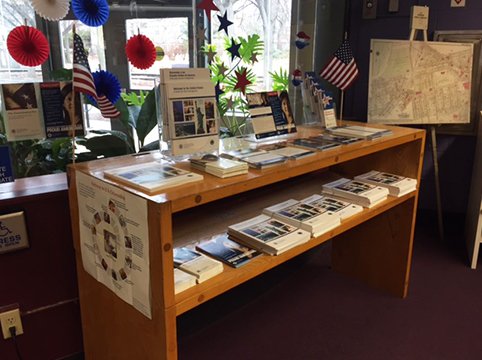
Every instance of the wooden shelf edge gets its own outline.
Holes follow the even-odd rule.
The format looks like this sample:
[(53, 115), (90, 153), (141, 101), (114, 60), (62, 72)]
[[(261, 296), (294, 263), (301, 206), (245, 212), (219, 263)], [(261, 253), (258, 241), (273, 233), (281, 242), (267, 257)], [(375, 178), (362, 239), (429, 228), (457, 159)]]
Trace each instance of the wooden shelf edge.
[(392, 197), (370, 209), (365, 208), (362, 212), (347, 219), (341, 223), (341, 225), (330, 231), (290, 250), (277, 256), (261, 255), (242, 267), (238, 268), (234, 268), (224, 265), (224, 271), (213, 278), (175, 295), (175, 301), (176, 317), (225, 292), (303, 253), (314, 248), (338, 235), (347, 231), (368, 220), (381, 214), (414, 197), (417, 197), (418, 190), (398, 198)]

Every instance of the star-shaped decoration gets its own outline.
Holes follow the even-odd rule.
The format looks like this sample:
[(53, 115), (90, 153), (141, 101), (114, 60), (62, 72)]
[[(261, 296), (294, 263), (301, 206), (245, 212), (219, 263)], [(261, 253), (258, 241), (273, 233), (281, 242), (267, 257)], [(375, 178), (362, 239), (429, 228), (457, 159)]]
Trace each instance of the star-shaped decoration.
[(219, 11), (219, 10), (212, 0), (202, 0), (197, 6), (198, 9), (202, 9), (205, 11), (208, 21), (210, 21), (211, 17), (211, 11)]
[(250, 59), (250, 60), (252, 63), (253, 64), (256, 62), (258, 62), (257, 55), (259, 54), (255, 53), (252, 53), (252, 55)]
[(206, 29), (199, 25), (197, 30), (196, 37), (200, 42), (202, 42), (206, 41)]
[(25, 94), (20, 95), (25, 99), (23, 100), (29, 100), (30, 99), (29, 95)]
[(221, 89), (220, 85), (219, 80), (215, 86), (215, 96), (217, 101), (219, 102), (219, 96), (223, 94), (225, 92)]
[(227, 18), (227, 10), (226, 10), (223, 16), (217, 15), (218, 19), (219, 19), (220, 23), (218, 30), (219, 31), (224, 30), (226, 33), (226, 35), (230, 35), (228, 33), (228, 27), (234, 23), (230, 21)]
[(225, 76), (225, 72), (229, 69), (225, 67), (224, 62), (220, 64), (218, 64), (218, 73), (223, 76)]
[(235, 57), (240, 57), (239, 50), (241, 44), (236, 44), (233, 38), (231, 38), (231, 45), (230, 47), (226, 49), (231, 55), (231, 60), (234, 60)]
[(232, 95), (230, 98), (226, 100), (226, 106), (227, 110), (234, 109), (234, 101)]
[(208, 51), (205, 51), (205, 53), (208, 58), (208, 63), (211, 63), (213, 61), (214, 57), (216, 54), (216, 53), (212, 48), (210, 45), (208, 48)]
[(236, 79), (237, 77), (237, 82), (234, 88), (236, 91), (236, 89), (240, 90), (244, 95), (246, 91), (246, 87), (252, 82), (247, 79), (247, 70), (245, 67), (241, 72), (235, 71)]

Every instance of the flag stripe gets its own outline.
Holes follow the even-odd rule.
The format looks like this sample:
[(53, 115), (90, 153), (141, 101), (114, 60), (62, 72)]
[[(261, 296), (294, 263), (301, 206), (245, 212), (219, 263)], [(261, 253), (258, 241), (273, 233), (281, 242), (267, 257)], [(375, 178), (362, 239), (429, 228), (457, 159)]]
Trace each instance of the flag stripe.
[(352, 84), (357, 77), (359, 72), (349, 44), (347, 40), (345, 40), (333, 55), (329, 61), (321, 71), (320, 76), (342, 90), (344, 90)]

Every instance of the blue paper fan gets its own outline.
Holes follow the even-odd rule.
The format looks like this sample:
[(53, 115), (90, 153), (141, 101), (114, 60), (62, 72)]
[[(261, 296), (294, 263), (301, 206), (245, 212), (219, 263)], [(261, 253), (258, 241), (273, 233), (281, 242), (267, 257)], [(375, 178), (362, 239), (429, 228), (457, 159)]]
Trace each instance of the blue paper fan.
[(109, 6), (106, 0), (72, 0), (72, 9), (75, 17), (88, 26), (95, 27), (103, 25), (107, 20), (109, 16)]
[[(96, 89), (97, 95), (100, 96), (105, 95), (112, 104), (116, 103), (120, 96), (121, 90), (121, 86), (119, 81), (115, 75), (107, 71), (101, 70), (92, 73)], [(97, 104), (96, 99), (90, 96), (87, 96), (92, 103)]]

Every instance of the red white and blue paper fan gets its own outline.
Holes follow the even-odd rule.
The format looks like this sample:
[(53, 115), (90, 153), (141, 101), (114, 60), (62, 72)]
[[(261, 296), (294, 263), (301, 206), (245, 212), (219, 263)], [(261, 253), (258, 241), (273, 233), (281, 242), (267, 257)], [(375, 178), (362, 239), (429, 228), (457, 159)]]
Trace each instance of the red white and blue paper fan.
[[(121, 90), (121, 86), (119, 81), (115, 75), (107, 71), (101, 70), (92, 73), (96, 90), (98, 96), (106, 96), (109, 101), (114, 105), (120, 97)], [(92, 103), (97, 104), (97, 100), (87, 94), (89, 99)]]
[(47, 20), (53, 21), (57, 21), (63, 19), (67, 14), (69, 10), (69, 0), (31, 0), (32, 5), (36, 13), (41, 17)]
[(75, 16), (78, 20), (87, 25), (93, 27), (97, 27), (103, 25), (107, 20), (109, 16), (109, 6), (106, 0), (72, 0), (72, 9)]
[(33, 27), (23, 25), (15, 28), (10, 32), (7, 38), (7, 47), (10, 54), (15, 61), (22, 65), (32, 67), (40, 65), (46, 61), (50, 52), (48, 40), (46, 38), (43, 33)]
[(302, 31), (297, 33), (297, 38), (295, 42), (295, 46), (299, 49), (303, 49), (305, 47), (309, 45), (310, 36), (309, 36), (304, 32)]
[(302, 74), (301, 70), (297, 69), (295, 69), (292, 74), (292, 84), (295, 86), (299, 86), (302, 82), (303, 81)]
[(143, 70), (150, 68), (156, 60), (156, 49), (152, 41), (147, 37), (143, 35), (139, 34), (131, 37), (127, 42), (125, 48), (126, 54), (128, 59), (134, 67)]

